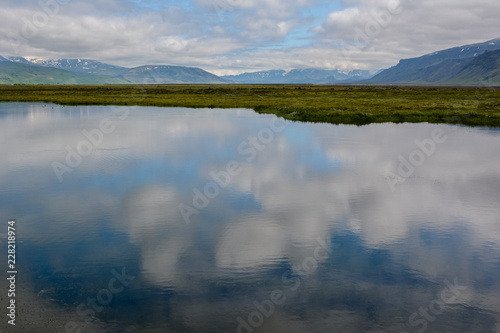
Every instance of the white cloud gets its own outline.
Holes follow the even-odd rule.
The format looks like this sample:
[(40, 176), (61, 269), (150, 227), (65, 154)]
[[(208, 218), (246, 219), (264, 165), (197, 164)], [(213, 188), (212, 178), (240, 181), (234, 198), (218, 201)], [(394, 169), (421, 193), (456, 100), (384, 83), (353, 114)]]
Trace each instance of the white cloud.
[(353, 0), (344, 2), (350, 7), (330, 13), (323, 24), (313, 29), (322, 41), (330, 43), (338, 43), (347, 47), (351, 59), (372, 65), (379, 64), (385, 67), (396, 64), (399, 59), (416, 56), (442, 49), (497, 38), (500, 26), (500, 22), (496, 18), (500, 11), (500, 4), (496, 1), (483, 0), (479, 2), (467, 0), (458, 2), (445, 0), (436, 1), (424, 0), (418, 2), (393, 0), (385, 1)]

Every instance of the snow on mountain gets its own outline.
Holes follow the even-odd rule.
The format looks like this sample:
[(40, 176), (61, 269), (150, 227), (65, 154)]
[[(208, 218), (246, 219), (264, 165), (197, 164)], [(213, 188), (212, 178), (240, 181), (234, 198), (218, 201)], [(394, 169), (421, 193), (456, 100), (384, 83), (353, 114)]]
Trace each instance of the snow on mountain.
[(105, 75), (117, 75), (128, 70), (128, 69), (99, 62), (99, 61), (84, 59), (63, 59), (49, 60), (38, 58), (24, 57), (10, 57), (9, 60), (18, 63), (31, 64), (46, 67), (56, 68), (78, 73)]

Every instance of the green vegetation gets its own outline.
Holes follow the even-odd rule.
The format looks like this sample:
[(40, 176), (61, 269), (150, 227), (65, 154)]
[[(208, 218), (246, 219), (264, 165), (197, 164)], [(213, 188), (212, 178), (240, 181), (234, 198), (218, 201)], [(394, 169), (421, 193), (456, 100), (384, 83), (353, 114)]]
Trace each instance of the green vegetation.
[(272, 113), (290, 120), (351, 124), (361, 125), (370, 123), (391, 122), (424, 122), (462, 124), (474, 126), (491, 126), (500, 127), (500, 89), (487, 88), (411, 87), (347, 86), (267, 85), (144, 85), (90, 86), (0, 86), (0, 102), (35, 102), (54, 103), (66, 105), (130, 105), (201, 108), (250, 108), (260, 113)]

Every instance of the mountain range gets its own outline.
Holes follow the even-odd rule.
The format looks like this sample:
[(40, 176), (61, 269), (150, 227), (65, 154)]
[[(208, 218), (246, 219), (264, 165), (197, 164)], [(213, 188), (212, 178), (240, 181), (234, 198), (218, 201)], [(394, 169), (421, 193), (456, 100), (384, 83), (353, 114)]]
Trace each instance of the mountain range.
[(69, 59), (47, 60), (35, 58), (12, 57), (8, 58), (0, 57), (0, 84), (192, 84), (196, 83), (205, 84), (227, 84), (231, 83), (250, 84), (323, 84), (348, 83), (370, 78), (374, 76), (368, 71), (362, 70), (355, 70), (348, 73), (343, 73), (337, 70), (305, 69), (295, 69), (290, 71), (278, 70), (273, 70), (219, 77), (199, 68), (177, 66), (149, 65), (132, 68), (127, 68), (106, 64), (95, 60), (83, 59)]
[(305, 69), (295, 69), (290, 71), (280, 70), (274, 70), (255, 72), (229, 76), (223, 76), (223, 78), (237, 83), (246, 84), (330, 84), (355, 82), (364, 79), (368, 79), (374, 76), (369, 71), (363, 70), (356, 70), (346, 73), (335, 70)]
[(456, 47), (409, 59), (400, 60), (396, 66), (373, 74), (365, 70), (355, 70), (348, 72), (333, 70), (312, 69), (272, 70), (224, 76), (219, 77), (200, 68), (162, 65), (149, 65), (132, 68), (116, 66), (89, 59), (69, 59), (47, 60), (34, 58), (12, 57), (7, 58), (0, 56), (0, 84), (229, 84), (233, 83), (246, 84), (387, 84), (410, 85), (500, 85), (500, 39), (495, 39), (486, 42)]
[(143, 66), (135, 68), (128, 68), (110, 65), (98, 61), (85, 59), (70, 59), (48, 60), (33, 58), (12, 57), (8, 58), (0, 57), (0, 84), (153, 84), (173, 84), (194, 83), (225, 84), (231, 82), (198, 68), (175, 66)]

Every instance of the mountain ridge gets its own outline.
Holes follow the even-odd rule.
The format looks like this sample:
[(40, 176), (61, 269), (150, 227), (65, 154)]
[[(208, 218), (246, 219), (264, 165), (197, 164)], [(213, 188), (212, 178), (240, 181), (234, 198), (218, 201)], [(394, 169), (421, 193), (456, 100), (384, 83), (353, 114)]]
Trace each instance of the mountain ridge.
[(423, 84), (461, 84), (460, 80), (454, 77), (460, 73), (460, 71), (476, 58), (489, 51), (500, 50), (500, 38), (484, 42), (455, 47), (438, 51), (424, 55), (418, 57), (400, 60), (398, 64), (383, 71), (372, 78), (362, 82), (368, 84), (372, 83), (377, 84), (410, 84), (414, 83)]
[(132, 83), (153, 84), (169, 84), (196, 83), (224, 84), (231, 83), (231, 81), (226, 80), (211, 73), (207, 72), (202, 69), (194, 67), (175, 66), (167, 65), (146, 65), (144, 66), (136, 67), (129, 70), (118, 77)]
[(306, 69), (293, 69), (289, 71), (281, 70), (272, 70), (252, 72), (246, 72), (241, 74), (222, 76), (223, 78), (243, 84), (329, 84), (345, 82), (352, 80), (357, 80), (366, 79), (372, 77), (369, 71), (361, 70), (356, 70), (346, 73), (336, 70)]
[(59, 69), (14, 62), (4, 61), (0, 61), (0, 84), (121, 84), (126, 83), (122, 80), (110, 77), (71, 72)]
[(107, 75), (111, 76), (118, 75), (128, 70), (127, 68), (118, 66), (111, 65), (94, 60), (88, 59), (54, 59), (48, 60), (36, 58), (31, 58), (11, 57), (10, 60), (18, 59), (22, 62), (25, 59), (28, 63), (45, 67), (56, 68), (79, 73), (103, 75)]
[[(148, 65), (132, 68), (128, 68), (111, 65), (94, 60), (86, 59), (67, 59), (47, 60), (36, 58), (13, 57), (7, 58), (0, 56), (0, 64), (4, 64), (0, 68), (0, 84), (193, 84), (197, 83), (212, 84), (227, 84), (232, 82), (221, 78), (200, 68), (191, 67), (160, 65)], [(5, 64), (25, 65), (23, 66), (14, 66)]]

